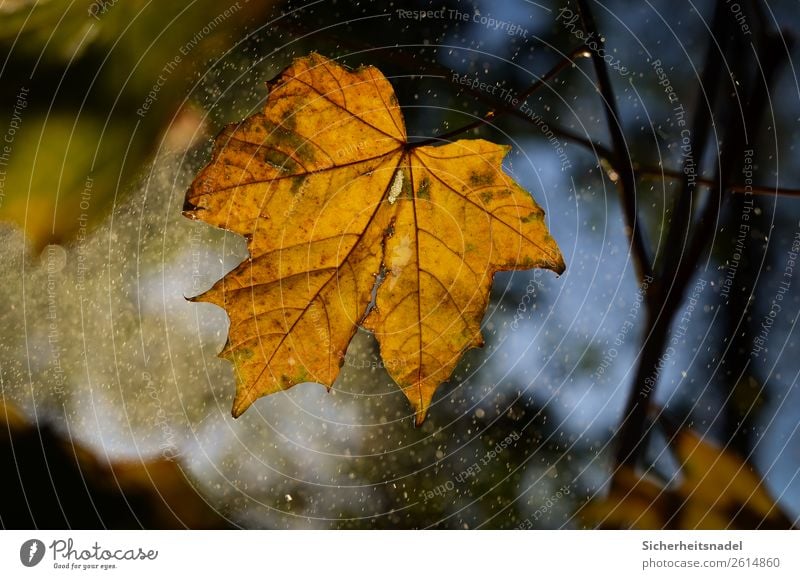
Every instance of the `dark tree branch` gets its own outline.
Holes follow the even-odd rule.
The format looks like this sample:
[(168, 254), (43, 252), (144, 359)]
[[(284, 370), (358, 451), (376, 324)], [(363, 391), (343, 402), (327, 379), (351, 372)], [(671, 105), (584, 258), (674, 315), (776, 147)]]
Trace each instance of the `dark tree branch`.
[[(688, 255), (690, 229), (693, 211), (695, 183), (687, 175), (683, 175), (681, 192), (674, 209), (665, 245), (666, 249), (656, 282), (648, 297), (647, 320), (645, 336), (634, 378), (625, 408), (624, 419), (619, 428), (616, 461), (618, 465), (635, 466), (643, 448), (649, 431), (646, 427), (648, 408), (658, 382), (657, 369), (665, 349), (673, 317), (683, 299), (686, 281), (679, 279), (678, 270), (689, 264), (692, 272), (698, 256)], [(690, 153), (695, 161), (695, 174), (700, 173), (699, 166), (702, 161), (711, 121), (720, 88), (721, 51), (727, 39), (728, 23), (723, 3), (718, 3), (715, 8), (705, 62), (698, 90), (698, 96), (690, 143)], [(715, 178), (710, 197), (720, 197)]]
[[(590, 51), (598, 83), (598, 87), (603, 99), (603, 105), (612, 142), (613, 160), (612, 164), (619, 175), (623, 209), (630, 239), (631, 250), (640, 283), (647, 279), (652, 279), (652, 262), (638, 217), (636, 193), (636, 179), (616, 103), (616, 99), (605, 62), (598, 51)], [(583, 27), (588, 37), (594, 37), (601, 48), (604, 43), (597, 31), (595, 22), (586, 0), (577, 0)]]
[[(410, 145), (409, 148), (413, 148), (435, 144), (447, 141), (452, 137), (486, 125), (495, 118), (503, 114), (509, 114), (520, 113), (525, 119), (532, 120), (517, 109), (506, 106), (501, 106), (494, 108), (486, 113), (483, 118), (474, 121), (437, 137), (433, 137)], [(560, 62), (517, 97), (520, 102), (524, 102), (528, 97), (539, 89), (545, 86), (547, 82), (556, 76), (565, 69), (574, 65), (574, 58), (588, 55), (587, 49), (582, 46), (575, 49), (563, 58)]]
[[(732, 193), (750, 193), (755, 195), (776, 196), (800, 196), (800, 189), (795, 189), (781, 188), (776, 186), (758, 185), (747, 186), (740, 184), (729, 185), (728, 189)], [(635, 172), (639, 177), (650, 176), (672, 179), (683, 179), (684, 175), (682, 171), (643, 166), (634, 166)], [(696, 183), (710, 189), (719, 185), (711, 179), (699, 177), (697, 177)]]
[[(686, 289), (696, 271), (698, 262), (706, 251), (715, 232), (725, 193), (731, 190), (727, 185), (736, 173), (737, 161), (745, 147), (753, 147), (769, 93), (779, 67), (786, 61), (781, 36), (774, 36), (764, 49), (755, 53), (760, 67), (763, 63), (763, 73), (755, 76), (745, 105), (741, 126), (729, 127), (723, 145), (708, 201), (692, 230), (687, 252), (678, 263), (669, 289), (663, 284), (659, 293), (660, 311), (650, 310), (648, 322), (648, 331), (637, 368), (634, 385), (619, 435), (619, 445), (617, 455), (617, 464), (635, 465), (649, 431), (645, 427), (648, 407), (658, 381), (655, 370), (664, 351), (673, 319), (683, 301)], [(693, 141), (703, 135), (693, 135)]]
[(668, 294), (667, 277), (676, 270), (688, 245), (690, 228), (695, 202), (696, 181), (691, 177), (699, 173), (698, 168), (704, 157), (713, 113), (716, 107), (720, 90), (720, 80), (723, 69), (722, 53), (728, 40), (730, 18), (727, 13), (728, 7), (720, 1), (715, 7), (703, 71), (697, 89), (696, 106), (692, 128), (689, 156), (685, 156), (684, 166), (688, 162), (694, 162), (695, 169), (692, 174), (684, 173), (682, 181), (682, 191), (675, 204), (665, 244), (666, 251), (663, 256), (655, 293), (657, 299), (662, 300)]

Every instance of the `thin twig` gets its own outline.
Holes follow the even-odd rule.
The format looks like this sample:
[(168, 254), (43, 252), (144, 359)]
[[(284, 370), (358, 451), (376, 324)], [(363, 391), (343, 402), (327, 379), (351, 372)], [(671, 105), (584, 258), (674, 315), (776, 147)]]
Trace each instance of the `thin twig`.
[[(598, 156), (606, 160), (613, 166), (612, 152), (605, 146), (598, 142), (553, 124), (548, 124), (554, 134), (567, 141), (573, 142), (584, 147)], [(505, 103), (499, 103), (484, 92), (474, 89), (467, 85), (461, 88), (493, 109), (502, 110), (515, 117), (530, 123), (535, 123), (534, 119), (519, 110), (509, 106)], [(348, 47), (354, 52), (361, 52), (374, 50), (374, 46), (351, 36), (337, 36), (337, 47)], [(385, 53), (384, 58), (393, 63), (408, 69), (419, 69), (418, 62), (405, 57), (405, 52)], [(299, 22), (294, 22), (283, 25), (292, 32), (303, 37), (312, 35), (315, 31)], [(431, 73), (435, 73), (443, 77), (449, 77), (454, 71), (436, 62), (430, 62), (426, 65)], [(577, 56), (582, 56), (582, 46), (569, 53)]]
[[(651, 258), (638, 217), (636, 193), (636, 181), (630, 156), (627, 146), (616, 104), (616, 99), (606, 66), (599, 49), (590, 52), (602, 98), (607, 123), (613, 147), (614, 168), (620, 176), (619, 182), (621, 191), (623, 209), (629, 234), (632, 254), (640, 283), (647, 279), (652, 279), (653, 274)], [(577, 0), (578, 7), (583, 27), (589, 38), (597, 38), (598, 47), (604, 46), (603, 38), (598, 34), (595, 22), (586, 0)]]
[[(729, 186), (729, 191), (733, 193), (745, 193), (759, 195), (776, 196), (796, 196), (800, 197), (800, 189), (790, 189), (764, 185), (748, 185), (737, 184)], [(683, 179), (684, 175), (682, 171), (642, 166), (634, 166), (635, 173), (640, 176), (652, 176), (673, 179)], [(708, 178), (698, 177), (696, 179), (697, 184), (710, 188), (715, 187), (719, 184)]]
[[(440, 143), (453, 137), (483, 126), (502, 114), (514, 114), (515, 111), (521, 113), (518, 109), (505, 106), (497, 106), (486, 113), (483, 117), (463, 126), (436, 137), (429, 138), (409, 145), (408, 149)], [(575, 49), (563, 58), (560, 62), (544, 75), (538, 79), (527, 89), (517, 97), (519, 102), (523, 102), (531, 95), (566, 68), (574, 65), (574, 58), (589, 55), (585, 45)]]

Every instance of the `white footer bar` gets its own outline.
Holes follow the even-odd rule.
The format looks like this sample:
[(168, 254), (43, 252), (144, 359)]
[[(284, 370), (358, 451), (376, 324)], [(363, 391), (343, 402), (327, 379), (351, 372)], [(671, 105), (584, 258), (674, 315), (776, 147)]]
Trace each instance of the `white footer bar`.
[(116, 578), (167, 577), (169, 573), (202, 573), (199, 577), (253, 577), (317, 577), (328, 579), (451, 577), (544, 576), (550, 572), (573, 577), (582, 572), (587, 576), (642, 577), (697, 577), (709, 578), (800, 577), (800, 535), (796, 532), (762, 531), (691, 531), (279, 531), (0, 531), (0, 577), (26, 578), (90, 576)]

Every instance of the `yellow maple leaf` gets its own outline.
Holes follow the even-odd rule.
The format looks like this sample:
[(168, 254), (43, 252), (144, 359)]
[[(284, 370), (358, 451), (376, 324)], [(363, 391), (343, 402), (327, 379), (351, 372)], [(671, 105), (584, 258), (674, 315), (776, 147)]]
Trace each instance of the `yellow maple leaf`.
[[(268, 85), (270, 91), (263, 111), (225, 128), (216, 140), (211, 162), (199, 173), (187, 193), (186, 215), (246, 236), (251, 257), (198, 298), (224, 307), (231, 320), (229, 339), (221, 355), (234, 363), (238, 386), (232, 414), (239, 417), (257, 398), (310, 380), (331, 387), (338, 374), (348, 345), (360, 324), (375, 333), (383, 359), (404, 362), (386, 366), (412, 404), (418, 425), (423, 421), (437, 385), (448, 379), (465, 349), (483, 344), (480, 328), (495, 271), (541, 267), (562, 273), (564, 261), (544, 222), (544, 213), (528, 193), (502, 171), (501, 163), (510, 148), (481, 140), (462, 140), (437, 147), (409, 144), (402, 114), (391, 85), (379, 70), (370, 66), (351, 71), (317, 53), (298, 59)], [(375, 289), (375, 308), (368, 309)]]
[(770, 495), (763, 482), (748, 463), (731, 450), (727, 450), (701, 438), (696, 432), (686, 428), (673, 430), (672, 448), (682, 467), (677, 483), (666, 487), (647, 474), (641, 476), (628, 466), (621, 466), (607, 497), (591, 501), (580, 510), (581, 516), (588, 521), (606, 528), (672, 529), (785, 529), (794, 527), (792, 522)]

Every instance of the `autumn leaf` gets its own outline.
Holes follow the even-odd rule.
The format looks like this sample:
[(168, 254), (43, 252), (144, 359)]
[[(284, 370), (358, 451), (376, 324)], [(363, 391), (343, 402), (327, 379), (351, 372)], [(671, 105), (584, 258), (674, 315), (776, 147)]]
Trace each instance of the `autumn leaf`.
[(750, 465), (731, 450), (723, 449), (703, 439), (691, 429), (680, 429), (673, 432), (672, 449), (681, 466), (681, 470), (674, 484), (666, 485), (648, 474), (639, 476), (631, 467), (622, 466), (607, 497), (590, 502), (581, 509), (581, 515), (585, 520), (606, 528), (672, 529), (717, 529), (792, 528), (792, 523), (769, 494), (763, 482)]
[(501, 163), (510, 148), (481, 140), (461, 140), (440, 146), (416, 146), (408, 142), (403, 116), (391, 85), (378, 69), (370, 66), (351, 71), (316, 53), (299, 59), (267, 85), (270, 91), (263, 111), (225, 128), (216, 140), (211, 162), (198, 174), (187, 194), (186, 215), (246, 236), (250, 257), (197, 299), (223, 306), (230, 318), (229, 339), (221, 355), (233, 362), (238, 385), (232, 415), (239, 416), (259, 397), (287, 389), (300, 382), (317, 382), (331, 387), (339, 372), (348, 344), (360, 325), (374, 332), (388, 371), (412, 403), (418, 425), (424, 419), (436, 388), (450, 376), (465, 349), (483, 344), (480, 328), (495, 271), (544, 267), (559, 273), (564, 269), (562, 255), (545, 227), (543, 211), (522, 188), (503, 172)]

